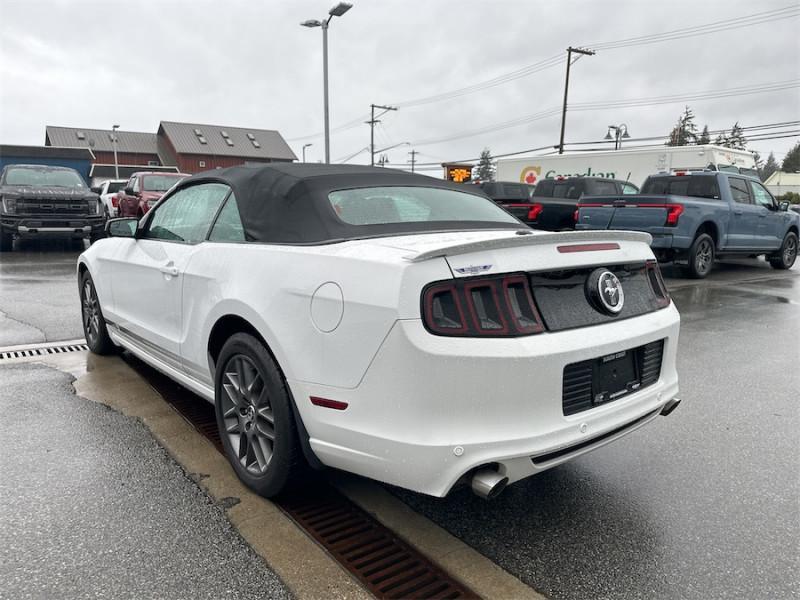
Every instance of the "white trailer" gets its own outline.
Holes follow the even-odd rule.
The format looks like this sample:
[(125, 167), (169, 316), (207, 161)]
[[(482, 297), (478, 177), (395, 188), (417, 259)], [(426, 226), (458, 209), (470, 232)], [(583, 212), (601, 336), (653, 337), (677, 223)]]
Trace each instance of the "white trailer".
[(738, 172), (755, 175), (757, 170), (752, 152), (711, 145), (669, 146), (648, 149), (581, 152), (520, 158), (497, 159), (497, 181), (517, 181), (534, 184), (541, 179), (576, 176), (604, 177), (628, 181), (640, 187), (647, 176), (661, 172), (697, 170), (707, 169)]

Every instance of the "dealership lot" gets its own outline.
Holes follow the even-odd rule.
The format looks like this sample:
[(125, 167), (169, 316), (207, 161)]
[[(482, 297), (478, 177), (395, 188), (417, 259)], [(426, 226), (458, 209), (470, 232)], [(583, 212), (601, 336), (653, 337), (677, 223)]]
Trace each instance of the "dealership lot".
[[(800, 386), (800, 266), (786, 272), (775, 271), (760, 259), (721, 263), (708, 280), (693, 282), (666, 268), (667, 283), (682, 316), (679, 362), (683, 403), (673, 415), (587, 456), (511, 487), (489, 504), (463, 489), (441, 500), (391, 489), (412, 508), (438, 524), (535, 589), (553, 598), (722, 597), (784, 597), (798, 592), (793, 575), (799, 566), (795, 543), (800, 533), (797, 435), (800, 418), (795, 396)], [(82, 337), (74, 269), (78, 252), (56, 242), (26, 243), (0, 261), (0, 344), (4, 346)], [(120, 433), (156, 456), (159, 450), (140, 438), (145, 433), (135, 421), (98, 416), (67, 392), (57, 373), (38, 368), (0, 367), (5, 388), (19, 391), (3, 396), (3, 411), (10, 414), (24, 394), (26, 381), (49, 382), (37, 390), (60, 405), (45, 421), (49, 428), (64, 422), (63, 434), (75, 440), (97, 435), (98, 444)], [(4, 518), (26, 531), (37, 517), (29, 502), (42, 493), (31, 474), (13, 466), (10, 452), (0, 457), (0, 471), (24, 493), (16, 504), (3, 497)], [(162, 454), (158, 460), (141, 461), (137, 452), (127, 451), (114, 459), (120, 470), (130, 469), (130, 482), (142, 484), (151, 477), (170, 481), (191, 498), (192, 483)], [(103, 515), (93, 498), (101, 481), (86, 477), (72, 486), (70, 495), (60, 500), (64, 512), (89, 509), (100, 522), (117, 518), (113, 513)], [(180, 505), (186, 514), (202, 520), (222, 518), (200, 500)], [(70, 527), (68, 521), (27, 544), (48, 544)], [(6, 419), (7, 437), (22, 437), (25, 421)], [(56, 469), (47, 472), (54, 485), (66, 485), (68, 470)], [(237, 534), (215, 521), (223, 544), (234, 544)], [(26, 565), (4, 561), (4, 576), (25, 573)], [(154, 507), (133, 502), (126, 508), (136, 517)], [(132, 578), (126, 583), (134, 594), (147, 592)], [(148, 533), (141, 530), (124, 533), (135, 541)], [(169, 531), (180, 536), (183, 520), (177, 520)], [(245, 562), (252, 559), (243, 549), (236, 550)], [(268, 570), (255, 575), (271, 581)], [(4, 486), (3, 495), (11, 495), (11, 486)], [(8, 539), (4, 546), (14, 548), (15, 540)], [(81, 353), (74, 360), (87, 361)]]

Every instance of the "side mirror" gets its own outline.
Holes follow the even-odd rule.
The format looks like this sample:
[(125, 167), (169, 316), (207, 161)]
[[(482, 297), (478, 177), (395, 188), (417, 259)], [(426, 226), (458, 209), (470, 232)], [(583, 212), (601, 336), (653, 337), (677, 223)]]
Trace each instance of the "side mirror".
[(779, 208), (780, 211), (788, 211), (790, 204), (788, 201), (785, 201), (780, 203)]
[(135, 218), (116, 218), (107, 221), (105, 228), (108, 237), (118, 237), (135, 238), (138, 225), (138, 220)]
[(133, 196), (135, 193), (132, 187), (125, 187), (124, 192), (127, 195)]

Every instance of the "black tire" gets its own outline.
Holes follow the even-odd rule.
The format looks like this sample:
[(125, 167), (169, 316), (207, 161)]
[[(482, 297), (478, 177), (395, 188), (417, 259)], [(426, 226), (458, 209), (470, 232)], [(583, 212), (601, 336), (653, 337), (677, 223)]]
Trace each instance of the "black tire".
[(262, 343), (249, 334), (236, 333), (227, 340), (218, 357), (215, 378), (215, 406), (217, 422), (225, 453), (239, 478), (251, 489), (261, 496), (272, 497), (304, 483), (307, 471), (299, 441), (291, 404), (292, 400), (286, 383), (276, 363)]
[(85, 339), (90, 350), (94, 353), (100, 355), (107, 355), (115, 353), (118, 349), (109, 336), (92, 278), (86, 270), (81, 277), (80, 284), (81, 313)]
[(705, 278), (711, 271), (713, 266), (715, 255), (715, 245), (713, 239), (708, 234), (702, 233), (696, 237), (691, 246), (688, 253), (688, 264), (686, 269), (690, 277), (698, 279)]
[(776, 269), (785, 270), (790, 269), (794, 264), (798, 254), (798, 235), (791, 231), (785, 236), (778, 254), (769, 257), (768, 260), (771, 266)]
[(4, 232), (0, 231), (0, 252), (11, 252), (13, 249), (13, 234), (9, 232)]

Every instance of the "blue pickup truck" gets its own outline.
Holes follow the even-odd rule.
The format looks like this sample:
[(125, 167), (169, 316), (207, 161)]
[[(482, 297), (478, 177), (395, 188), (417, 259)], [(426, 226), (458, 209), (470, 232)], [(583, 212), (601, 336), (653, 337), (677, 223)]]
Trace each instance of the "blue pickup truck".
[(685, 266), (690, 276), (700, 279), (708, 275), (716, 257), (728, 255), (764, 255), (775, 269), (791, 269), (797, 256), (800, 215), (788, 210), (788, 203), (778, 204), (769, 191), (755, 178), (730, 173), (701, 171), (672, 174), (661, 174), (647, 177), (640, 194), (627, 195), (583, 197), (576, 212), (576, 229), (603, 229), (644, 231), (653, 235), (652, 248), (658, 259)]

